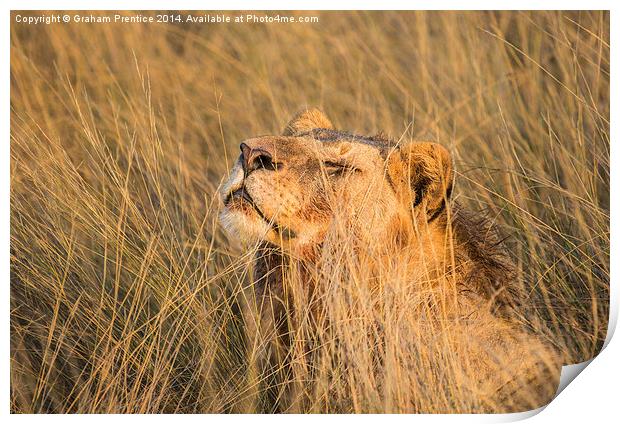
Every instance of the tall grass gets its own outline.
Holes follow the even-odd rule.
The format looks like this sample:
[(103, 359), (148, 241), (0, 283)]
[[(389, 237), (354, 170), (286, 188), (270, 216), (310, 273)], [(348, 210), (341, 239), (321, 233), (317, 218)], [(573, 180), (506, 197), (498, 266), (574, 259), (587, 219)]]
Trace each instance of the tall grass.
[[(526, 284), (522, 311), (532, 329), (561, 352), (566, 364), (592, 358), (602, 346), (607, 327), (609, 267), (609, 14), (605, 12), (413, 12), (323, 13), (315, 24), (121, 25), (11, 25), (11, 409), (15, 412), (266, 412), (275, 410), (281, 390), (265, 392), (273, 376), (251, 372), (259, 351), (248, 347), (246, 325), (241, 312), (250, 282), (252, 251), (223, 233), (217, 222), (219, 203), (215, 193), (236, 157), (240, 140), (260, 134), (277, 134), (293, 112), (306, 105), (321, 106), (338, 127), (365, 135), (384, 131), (395, 137), (434, 139), (452, 150), (457, 171), (455, 198), (472, 210), (483, 211), (502, 227)], [(471, 343), (484, 344), (486, 335), (466, 323), (447, 328), (421, 320), (414, 306), (424, 305), (424, 293), (407, 291), (397, 284), (379, 297), (369, 294), (352, 255), (333, 258), (326, 291), (329, 321), (319, 333), (301, 304), (292, 326), (297, 330), (290, 369), (284, 370), (303, 396), (290, 410), (321, 412), (375, 412), (500, 411), (518, 408), (508, 400), (499, 401), (471, 391), (470, 377), (461, 365)], [(533, 398), (520, 405), (535, 407), (545, 400)], [(389, 274), (390, 281), (406, 281), (406, 276)], [(509, 356), (497, 360), (500, 370)], [(314, 348), (308, 360), (308, 339)]]

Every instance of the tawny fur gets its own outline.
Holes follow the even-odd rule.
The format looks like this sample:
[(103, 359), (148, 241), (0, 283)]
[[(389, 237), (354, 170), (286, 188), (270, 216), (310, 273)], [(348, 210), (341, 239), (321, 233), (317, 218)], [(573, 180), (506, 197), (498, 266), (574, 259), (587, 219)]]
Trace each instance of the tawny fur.
[[(281, 136), (266, 136), (244, 140), (242, 154), (220, 192), (225, 205), (221, 218), (227, 228), (249, 244), (258, 244), (254, 267), (252, 296), (260, 315), (249, 319), (249, 333), (275, 332), (276, 345), (269, 349), (270, 361), (282, 360), (291, 341), (289, 333), (292, 299), (286, 285), (288, 272), (294, 267), (302, 279), (309, 298), (321, 287), (327, 258), (335, 253), (343, 242), (360, 258), (368, 281), (383, 281), (390, 272), (407, 273), (410, 282), (434, 281), (440, 293), (454, 291), (449, 314), (479, 344), (491, 346), (497, 356), (514, 357), (502, 378), (490, 367), (487, 358), (468, 344), (463, 353), (478, 372), (471, 381), (500, 399), (511, 399), (508, 409), (519, 409), (518, 390), (531, 397), (531, 390), (539, 390), (542, 402), (548, 401), (553, 391), (551, 384), (539, 389), (540, 381), (523, 388), (514, 382), (518, 373), (530, 373), (526, 380), (542, 379), (541, 364), (534, 358), (554, 356), (546, 346), (524, 330), (515, 319), (520, 301), (517, 271), (496, 230), (489, 221), (470, 212), (450, 200), (454, 175), (449, 152), (439, 144), (414, 142), (398, 145), (384, 136), (361, 136), (335, 130), (331, 122), (317, 108), (298, 113), (286, 127)], [(314, 304), (316, 322), (322, 319), (321, 305)]]

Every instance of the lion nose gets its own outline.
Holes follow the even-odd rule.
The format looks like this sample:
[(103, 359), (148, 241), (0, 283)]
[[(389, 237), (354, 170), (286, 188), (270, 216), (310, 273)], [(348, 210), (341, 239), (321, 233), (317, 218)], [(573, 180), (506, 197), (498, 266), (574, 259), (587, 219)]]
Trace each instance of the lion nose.
[(263, 148), (250, 147), (245, 142), (240, 144), (242, 166), (245, 174), (247, 175), (257, 169), (276, 170), (276, 164), (273, 160), (272, 154)]

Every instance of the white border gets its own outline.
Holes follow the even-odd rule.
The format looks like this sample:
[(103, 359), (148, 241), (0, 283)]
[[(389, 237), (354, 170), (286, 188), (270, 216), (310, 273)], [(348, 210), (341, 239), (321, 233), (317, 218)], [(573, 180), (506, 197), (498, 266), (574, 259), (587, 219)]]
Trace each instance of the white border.
[(444, 0), (425, 1), (419, 0), (384, 0), (379, 2), (371, 0), (343, 1), (325, 0), (302, 0), (294, 2), (282, 0), (265, 0), (261, 1), (249, 0), (209, 1), (185, 0), (170, 1), (158, 0), (147, 1), (143, 0), (131, 0), (127, 1), (115, 0), (98, 1), (86, 0), (65, 0), (52, 2), (40, 0), (26, 0), (22, 1), (8, 0), (8, 9), (21, 10), (125, 10), (243, 10), (247, 9), (266, 10), (553, 10), (612, 10), (614, 2), (610, 0), (575, 1), (547, 0), (543, 1), (529, 0), (514, 1), (500, 0), (471, 0), (467, 2)]
[[(5, 323), (1, 330), (2, 349), (1, 354), (5, 364), (0, 369), (4, 401), (3, 416), (8, 414), (10, 390), (9, 385), (9, 216), (9, 148), (10, 30), (10, 10), (42, 9), (69, 10), (100, 10), (104, 9), (161, 10), (178, 9), (237, 10), (241, 9), (276, 10), (354, 10), (358, 9), (379, 10), (404, 10), (408, 9), (431, 10), (477, 10), (486, 9), (531, 10), (559, 9), (563, 10), (596, 9), (611, 10), (611, 66), (613, 77), (618, 64), (614, 48), (618, 37), (616, 28), (618, 21), (613, 1), (590, 0), (586, 2), (549, 0), (544, 2), (527, 0), (517, 2), (504, 0), (459, 2), (442, 0), (428, 1), (378, 1), (363, 0), (344, 2), (321, 0), (292, 2), (269, 0), (259, 2), (253, 1), (231, 0), (224, 2), (206, 2), (182, 0), (171, 1), (120, 1), (116, 0), (103, 2), (68, 0), (54, 2), (9, 0), (5, 7), (1, 49), (5, 63), (2, 67), (2, 97), (0, 123), (4, 140), (1, 145), (0, 166), (2, 182), (0, 186), (1, 210), (5, 225), (0, 230), (0, 259), (1, 275), (5, 277), (2, 291)], [(563, 422), (608, 422), (610, 417), (617, 417), (616, 400), (618, 389), (620, 346), (617, 341), (610, 342), (617, 322), (618, 300), (616, 285), (612, 280), (611, 317), (605, 350), (588, 366), (588, 371), (578, 376), (576, 383), (570, 385), (540, 414), (536, 415), (540, 410), (521, 414), (479, 415), (430, 415), (350, 416), (336, 415), (316, 417), (311, 415), (285, 416), (236, 416), (200, 415), (171, 417), (162, 415), (140, 416), (116, 416), (112, 419), (127, 422), (136, 420), (167, 422), (172, 419), (200, 422), (204, 420), (252, 420), (272, 423), (280, 420), (313, 421), (317, 419), (331, 421), (352, 419), (372, 422), (383, 419), (407, 422), (414, 420), (421, 422), (503, 422), (519, 420), (535, 415), (533, 422)], [(615, 230), (618, 225), (618, 197), (611, 192), (612, 253), (611, 276), (617, 275), (618, 263), (613, 253), (618, 251), (618, 244)], [(31, 416), (11, 415), (9, 419), (17, 421), (36, 419), (44, 419), (52, 422), (82, 420), (83, 416), (69, 415)], [(612, 76), (611, 101), (612, 140), (616, 139), (616, 111), (618, 88)], [(611, 166), (611, 186), (618, 186), (619, 172)], [(104, 422), (111, 418), (103, 415), (93, 415), (88, 420)], [(611, 162), (618, 162), (618, 149), (612, 143)]]
[[(0, 369), (0, 376), (2, 384), (2, 397), (8, 410), (10, 399), (10, 337), (9, 333), (10, 311), (10, 286), (9, 282), (10, 268), (10, 205), (9, 201), (10, 197), (10, 134), (9, 130), (10, 110), (10, 24), (2, 25), (1, 37), (2, 39), (1, 48), (3, 64), (0, 68), (0, 83), (2, 98), (0, 105), (0, 125), (2, 129), (2, 142), (0, 142), (0, 176), (1, 180), (0, 187), (0, 205), (3, 225), (0, 225), (0, 273), (2, 277), (2, 320), (3, 324), (0, 331), (1, 345), (0, 356), (3, 360)], [(10, 11), (5, 11), (2, 15), (6, 22), (10, 21)]]

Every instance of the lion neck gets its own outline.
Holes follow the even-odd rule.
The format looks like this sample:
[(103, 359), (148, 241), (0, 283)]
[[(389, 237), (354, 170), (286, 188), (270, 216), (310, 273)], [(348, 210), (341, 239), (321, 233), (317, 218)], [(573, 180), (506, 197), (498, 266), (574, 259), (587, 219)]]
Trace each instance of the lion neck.
[(302, 286), (313, 288), (321, 284), (321, 279), (329, 279), (334, 269), (345, 267), (371, 282), (381, 280), (381, 276), (393, 269), (397, 269), (399, 273), (406, 273), (410, 279), (427, 279), (436, 278), (446, 272), (451, 255), (449, 248), (451, 236), (447, 230), (448, 216), (444, 213), (432, 221), (417, 226), (408, 219), (397, 217), (391, 220), (386, 227), (383, 237), (370, 239), (362, 237), (352, 237), (350, 233), (326, 233), (319, 242), (296, 247), (292, 249), (286, 245), (281, 246), (268, 242), (262, 242), (257, 248), (254, 270), (254, 280), (272, 292), (277, 291), (293, 278), (301, 281)]

